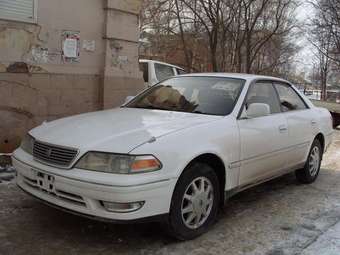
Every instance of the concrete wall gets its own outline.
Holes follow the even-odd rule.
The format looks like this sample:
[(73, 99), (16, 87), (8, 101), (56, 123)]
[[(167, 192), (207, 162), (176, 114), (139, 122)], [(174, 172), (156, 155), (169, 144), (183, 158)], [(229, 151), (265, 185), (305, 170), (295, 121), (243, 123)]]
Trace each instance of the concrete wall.
[(139, 90), (143, 89), (144, 83), (142, 80), (142, 76), (139, 70), (138, 59), (138, 41), (139, 37), (138, 24), (138, 15), (141, 3), (141, 1), (131, 0), (108, 0), (105, 7), (106, 11), (106, 24), (104, 34), (106, 41), (105, 69), (104, 70), (103, 95), (103, 108), (109, 108), (121, 103), (122, 103), (122, 98), (126, 98), (126, 96), (136, 94), (135, 90), (136, 86), (136, 80), (140, 81), (138, 88)]
[[(121, 104), (127, 95), (133, 95), (143, 88), (142, 78), (138, 68), (138, 13), (140, 6), (140, 0), (45, 0), (38, 3), (38, 24), (32, 24), (0, 20), (0, 152), (9, 152), (18, 146), (21, 137), (31, 128), (38, 125), (45, 120), (51, 120), (65, 116), (117, 106)], [(80, 32), (80, 56), (77, 62), (66, 62), (62, 55), (62, 43), (64, 31)], [(84, 40), (95, 41), (95, 50), (83, 49)]]

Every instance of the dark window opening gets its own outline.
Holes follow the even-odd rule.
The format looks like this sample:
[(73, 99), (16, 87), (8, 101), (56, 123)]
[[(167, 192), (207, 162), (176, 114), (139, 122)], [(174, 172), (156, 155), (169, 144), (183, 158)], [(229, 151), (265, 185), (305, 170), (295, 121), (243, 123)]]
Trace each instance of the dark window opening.
[(139, 64), (140, 70), (142, 73), (143, 71), (143, 76), (144, 82), (149, 82), (148, 67), (148, 63), (141, 63)]

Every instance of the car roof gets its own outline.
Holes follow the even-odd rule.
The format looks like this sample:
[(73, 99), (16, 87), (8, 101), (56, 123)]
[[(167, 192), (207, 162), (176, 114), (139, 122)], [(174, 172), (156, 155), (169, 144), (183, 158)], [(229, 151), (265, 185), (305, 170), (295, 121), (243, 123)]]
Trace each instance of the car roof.
[(140, 59), (139, 62), (142, 63), (146, 63), (151, 62), (165, 65), (170, 66), (175, 68), (180, 69), (184, 71), (184, 69), (178, 66), (174, 65), (164, 62), (153, 60), (144, 59)]
[(270, 76), (258, 75), (251, 74), (237, 73), (192, 73), (190, 74), (179, 75), (182, 77), (220, 77), (231, 78), (249, 80), (273, 80), (277, 81), (286, 82), (288, 81), (280, 78)]

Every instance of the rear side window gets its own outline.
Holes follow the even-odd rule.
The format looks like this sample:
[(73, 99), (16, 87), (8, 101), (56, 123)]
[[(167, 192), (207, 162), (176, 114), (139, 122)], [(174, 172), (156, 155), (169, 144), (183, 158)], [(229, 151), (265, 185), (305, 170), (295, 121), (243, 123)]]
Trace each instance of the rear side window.
[(276, 83), (274, 85), (278, 93), (280, 99), (280, 103), (283, 111), (286, 112), (296, 110), (300, 110), (307, 109), (307, 107), (303, 100), (301, 98), (291, 86), (284, 84)]
[(175, 75), (174, 72), (173, 67), (161, 64), (156, 63), (155, 66), (156, 78), (157, 76), (158, 81), (162, 81), (166, 79)]
[(247, 96), (246, 107), (253, 103), (262, 103), (266, 104), (270, 106), (270, 110), (272, 114), (281, 112), (280, 107), (280, 106), (277, 95), (273, 86), (271, 82), (257, 82), (251, 86)]
[(148, 67), (148, 63), (141, 63), (139, 64), (140, 70), (142, 73), (143, 71), (143, 76), (144, 82), (149, 82)]

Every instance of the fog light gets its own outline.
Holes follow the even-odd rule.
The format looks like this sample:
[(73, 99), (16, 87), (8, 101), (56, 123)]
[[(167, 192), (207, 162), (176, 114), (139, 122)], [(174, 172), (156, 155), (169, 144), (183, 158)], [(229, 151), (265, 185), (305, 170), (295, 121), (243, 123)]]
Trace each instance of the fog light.
[(145, 203), (144, 201), (140, 202), (122, 203), (111, 202), (101, 201), (102, 204), (106, 210), (110, 212), (125, 213), (136, 211), (140, 209), (144, 204)]

